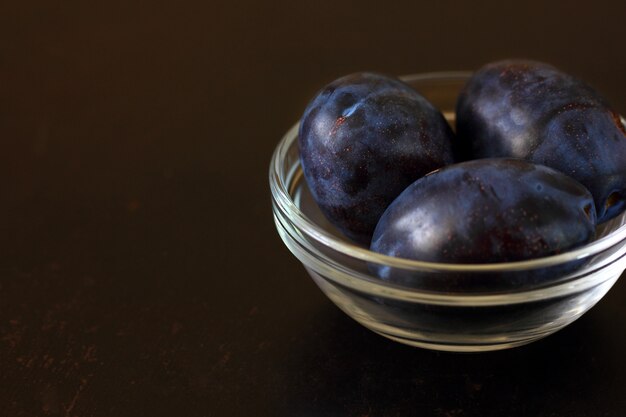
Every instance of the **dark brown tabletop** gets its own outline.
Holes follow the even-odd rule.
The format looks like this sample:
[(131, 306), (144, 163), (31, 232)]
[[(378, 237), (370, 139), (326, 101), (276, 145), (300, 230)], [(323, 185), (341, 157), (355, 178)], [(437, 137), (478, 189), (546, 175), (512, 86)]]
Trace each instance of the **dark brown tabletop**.
[(556, 335), (522, 348), (487, 354), (450, 354), (417, 349), (393, 343), (355, 324), (326, 299), (280, 240), (273, 225), (267, 172), (271, 153), (283, 133), (298, 119), (307, 101), (318, 88), (340, 75), (364, 69), (396, 74), (477, 68), (490, 60), (520, 56), (550, 62), (588, 81), (604, 93), (618, 111), (626, 113), (625, 5), (624, 1), (550, 4), (538, 1), (509, 3), (490, 1), (478, 4), (444, 1), (391, 3), (168, 1), (146, 2), (6, 2), (0, 6), (0, 320), (0, 416), (212, 416), (413, 416), (617, 416), (626, 416), (626, 282), (622, 281), (583, 318)]

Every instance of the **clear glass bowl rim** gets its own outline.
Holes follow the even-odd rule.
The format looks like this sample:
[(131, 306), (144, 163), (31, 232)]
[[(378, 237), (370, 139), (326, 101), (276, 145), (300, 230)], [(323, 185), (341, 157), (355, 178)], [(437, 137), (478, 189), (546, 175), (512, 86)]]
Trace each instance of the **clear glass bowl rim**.
[[(426, 270), (437, 272), (467, 272), (472, 273), (506, 271), (518, 271), (549, 267), (576, 260), (584, 259), (600, 253), (614, 246), (626, 238), (626, 223), (609, 234), (573, 250), (555, 255), (522, 261), (494, 263), (472, 264), (462, 264), (427, 262), (384, 255), (356, 245), (346, 240), (341, 239), (322, 229), (305, 215), (294, 202), (289, 192), (289, 186), (287, 182), (293, 173), (285, 173), (281, 166), (290, 147), (297, 138), (299, 123), (297, 121), (283, 136), (274, 151), (271, 159), (269, 175), (270, 186), (274, 204), (285, 214), (294, 227), (319, 243), (334, 250), (339, 253), (363, 261), (405, 270), (421, 271)], [(446, 71), (407, 75), (398, 77), (406, 82), (466, 81), (472, 73), (467, 71)]]

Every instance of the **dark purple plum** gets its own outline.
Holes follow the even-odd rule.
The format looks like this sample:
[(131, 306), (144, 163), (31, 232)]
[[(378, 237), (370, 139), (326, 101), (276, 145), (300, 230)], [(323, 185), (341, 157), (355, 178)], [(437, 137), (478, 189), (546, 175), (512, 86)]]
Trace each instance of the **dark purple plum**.
[(452, 131), (441, 113), (411, 87), (396, 79), (373, 73), (357, 73), (336, 80), (321, 90), (308, 105), (302, 117), (299, 133), (299, 144), (303, 172), (312, 194), (325, 216), (348, 237), (368, 246), (374, 229), (385, 208), (410, 184), (427, 173), (452, 162)]
[(531, 61), (509, 60), (489, 64), (475, 73), (460, 94), (457, 104), (457, 130), (459, 159), (470, 159), (492, 157), (507, 157), (520, 158), (551, 167), (570, 175), (588, 188), (594, 197), (599, 224), (614, 217), (626, 208), (626, 131), (618, 115), (596, 91), (581, 81), (549, 65)]
[[(385, 211), (376, 228), (372, 239), (371, 250), (391, 256), (438, 263), (472, 264), (522, 261), (562, 253), (589, 242), (594, 237), (596, 217), (592, 196), (584, 186), (559, 171), (523, 160), (504, 158), (491, 158), (465, 162), (445, 167), (418, 180), (406, 189)], [(394, 270), (380, 267), (376, 272), (384, 279), (394, 280)]]

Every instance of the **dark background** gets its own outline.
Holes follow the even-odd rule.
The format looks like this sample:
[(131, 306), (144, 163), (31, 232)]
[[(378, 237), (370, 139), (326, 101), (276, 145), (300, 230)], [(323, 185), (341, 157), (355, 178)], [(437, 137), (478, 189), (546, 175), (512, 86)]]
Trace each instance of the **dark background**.
[(476, 68), (495, 58), (522, 57), (548, 61), (584, 79), (601, 90), (621, 113), (626, 113), (625, 5), (624, 1), (548, 4), (541, 2), (370, 2), (242, 2), (159, 1), (127, 2), (3, 2), (0, 6), (0, 319), (0, 414), (4, 416), (444, 416), (626, 416), (626, 283), (621, 282), (586, 316), (560, 333), (526, 347), (488, 354), (446, 354), (406, 347), (383, 339), (351, 321), (324, 297), (280, 241), (272, 223), (267, 173), (271, 152), (283, 133), (297, 120), (310, 96), (322, 85), (343, 74), (364, 69), (396, 74)]

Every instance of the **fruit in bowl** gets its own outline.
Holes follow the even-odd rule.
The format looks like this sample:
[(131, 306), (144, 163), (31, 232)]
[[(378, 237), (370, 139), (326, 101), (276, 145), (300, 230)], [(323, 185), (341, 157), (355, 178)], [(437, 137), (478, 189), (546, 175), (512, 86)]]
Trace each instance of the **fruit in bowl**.
[(520, 158), (557, 169), (574, 178), (587, 187), (594, 197), (599, 224), (614, 217), (626, 209), (626, 130), (616, 111), (612, 109), (604, 98), (587, 84), (546, 64), (532, 61), (506, 60), (485, 65), (472, 76), (459, 96), (456, 112), (457, 120), (457, 151), (463, 159), (498, 157), (509, 157)]
[(357, 73), (339, 79), (324, 87), (308, 105), (302, 118), (299, 133), (302, 167), (311, 192), (328, 220), (354, 241), (367, 245), (380, 216), (393, 199), (415, 180), (436, 168), (452, 163), (452, 131), (441, 113), (416, 91), (399, 80), (373, 73)]
[(519, 261), (557, 254), (589, 242), (594, 236), (596, 219), (592, 196), (586, 188), (571, 178), (555, 170), (519, 159), (494, 158), (477, 160), (451, 165), (431, 173), (413, 183), (388, 207), (379, 222), (372, 239), (371, 250), (391, 256), (434, 262), (468, 264)]
[[(277, 231), (285, 244), (328, 298), (353, 319), (375, 332), (398, 342), (426, 348), (453, 351), (485, 351), (509, 348), (532, 342), (557, 331), (577, 319), (602, 298), (626, 268), (626, 213), (596, 225), (593, 239), (587, 243), (585, 237), (594, 209), (587, 194), (565, 198), (558, 191), (560, 179), (554, 183), (543, 178), (530, 193), (552, 190), (542, 196), (560, 200), (547, 205), (552, 212), (562, 214), (530, 213), (536, 209), (519, 202), (526, 212), (514, 210), (507, 215), (518, 213), (541, 220), (547, 238), (558, 236), (558, 230), (567, 229), (554, 246), (540, 244), (536, 247), (557, 250), (529, 253), (530, 259), (515, 261), (501, 261), (496, 251), (490, 259), (469, 256), (461, 260), (426, 261), (424, 254), (384, 254), (370, 250), (363, 244), (357, 244), (329, 223), (309, 187), (309, 179), (302, 171), (303, 152), (299, 145), (299, 123), (283, 136), (272, 157), (270, 175), (273, 213)], [(455, 102), (471, 74), (459, 72), (408, 75), (402, 79), (441, 111), (452, 127), (455, 121)], [(457, 194), (458, 202), (435, 205), (438, 211), (450, 209), (459, 215), (448, 217), (458, 230), (469, 227), (470, 217), (458, 214), (470, 212), (462, 206), (468, 187), (446, 180), (448, 192)], [(513, 176), (494, 174), (495, 179), (481, 180), (487, 193), (489, 181), (503, 180), (505, 193), (520, 196), (513, 182), (507, 190), (505, 179)], [(433, 234), (430, 240), (416, 233), (425, 246), (436, 248), (447, 236)], [(502, 206), (495, 200), (487, 217), (502, 213)], [(461, 161), (454, 160), (438, 171), (457, 170)], [(515, 222), (509, 218), (500, 227), (516, 233)], [(574, 230), (582, 231), (582, 240), (566, 235), (574, 222)], [(541, 194), (536, 194), (531, 205), (545, 207)], [(533, 223), (520, 221), (521, 230), (532, 230)], [(441, 249), (433, 249), (433, 257), (441, 256)], [(569, 219), (567, 228), (556, 220)], [(473, 190), (480, 194), (482, 186), (475, 184)], [(522, 241), (515, 245), (520, 248), (531, 243)], [(408, 212), (418, 203), (406, 205)], [(576, 207), (576, 214), (567, 211)], [(435, 178), (436, 172), (425, 178)], [(410, 230), (410, 221), (404, 225)]]
[[(595, 234), (596, 218), (592, 195), (578, 182), (555, 170), (519, 159), (489, 158), (454, 164), (435, 171), (416, 181), (394, 200), (381, 217), (373, 236), (371, 250), (390, 256), (432, 262), (456, 264), (472, 264), (521, 261), (558, 254), (590, 242)], [(421, 278), (418, 274), (407, 274), (403, 271), (386, 267), (374, 267), (376, 274), (385, 280), (410, 285)], [(450, 288), (458, 289), (477, 284), (475, 279), (468, 283), (451, 274), (448, 278)], [(545, 269), (524, 274), (523, 280), (538, 280), (546, 275)], [(577, 265), (573, 263), (562, 266), (569, 270)]]
[[(314, 198), (327, 218), (347, 236), (358, 243), (371, 245), (372, 250), (394, 256), (425, 261), (474, 263), (501, 262), (546, 256), (587, 243), (591, 240), (597, 212), (598, 222), (606, 221), (623, 211), (626, 198), (626, 134), (620, 119), (599, 94), (582, 82), (542, 63), (510, 60), (489, 64), (472, 76), (459, 96), (457, 107), (457, 138), (448, 126), (442, 114), (413, 89), (400, 81), (377, 74), (359, 73), (340, 78), (326, 86), (309, 104), (302, 118), (299, 135), (303, 171)], [(594, 198), (595, 211), (584, 197), (585, 216), (572, 216), (563, 208), (580, 201), (559, 200), (547, 179), (565, 184), (580, 181)], [(562, 172), (547, 174), (544, 167), (535, 169), (546, 177), (534, 180), (544, 190), (539, 199), (528, 198), (527, 185), (520, 182), (521, 173), (514, 170), (523, 165), (510, 159), (493, 162), (496, 157), (516, 158), (551, 167)], [(410, 198), (404, 193), (402, 211), (414, 213), (403, 238), (397, 232), (399, 223), (383, 212), (399, 205), (396, 198), (407, 188), (424, 190)], [(487, 177), (481, 180), (482, 194), (475, 191), (475, 184), (464, 180), (469, 167), (479, 167)], [(422, 182), (413, 183), (436, 169), (472, 159), (485, 160), (462, 168), (446, 170)], [(542, 232), (525, 230), (528, 217), (541, 219)], [(450, 177), (434, 188), (422, 187), (446, 176)], [(503, 186), (495, 198), (483, 189), (494, 190), (495, 184)], [(529, 248), (536, 246), (539, 238), (544, 249), (529, 253)], [(447, 247), (433, 244), (442, 240), (441, 236), (449, 236)], [(523, 232), (513, 233), (513, 227), (522, 228)], [(521, 200), (512, 205), (508, 197)], [(370, 241), (375, 228), (379, 236)], [(587, 230), (578, 236), (573, 230)], [(507, 238), (497, 238), (497, 234), (506, 234)], [(560, 203), (558, 210), (549, 204)]]

